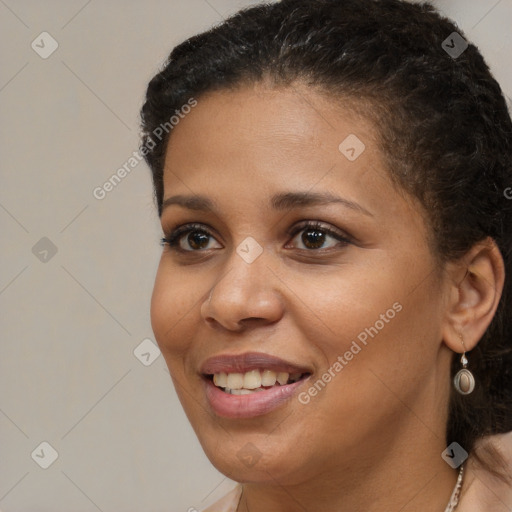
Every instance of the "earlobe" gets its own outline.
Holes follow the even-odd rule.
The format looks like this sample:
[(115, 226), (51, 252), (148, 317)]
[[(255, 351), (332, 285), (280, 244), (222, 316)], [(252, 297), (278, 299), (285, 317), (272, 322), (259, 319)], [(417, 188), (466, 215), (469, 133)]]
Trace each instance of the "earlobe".
[(502, 294), (505, 276), (503, 258), (494, 240), (489, 238), (473, 246), (464, 257), (450, 267), (451, 278), (450, 289), (450, 297), (446, 312), (446, 320), (443, 330), (443, 339), (447, 346), (457, 353), (462, 353), (464, 348), (461, 342), (461, 335), (464, 340), (465, 350), (470, 351), (475, 347), (492, 321)]

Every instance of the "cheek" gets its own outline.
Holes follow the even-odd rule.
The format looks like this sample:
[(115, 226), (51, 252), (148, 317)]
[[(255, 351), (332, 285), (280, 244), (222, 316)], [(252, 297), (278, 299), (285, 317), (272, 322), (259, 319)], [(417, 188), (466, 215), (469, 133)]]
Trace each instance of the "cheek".
[(316, 346), (332, 359), (348, 350), (352, 341), (358, 338), (362, 341), (369, 336), (367, 329), (374, 333), (376, 323), (376, 330), (383, 333), (400, 313), (401, 305), (398, 303), (404, 295), (403, 286), (399, 276), (393, 275), (392, 268), (383, 273), (382, 270), (347, 265), (336, 272), (331, 272), (320, 275), (306, 277), (302, 275), (289, 276), (288, 282), (293, 292), (299, 300), (293, 300), (294, 304), (301, 307), (303, 311), (295, 311), (294, 317), (308, 341)]
[(322, 432), (323, 437), (339, 445), (344, 443), (340, 438), (340, 431), (349, 444), (343, 449), (350, 450), (356, 439), (381, 439), (382, 431), (393, 432), (404, 415), (410, 414), (402, 403), (415, 403), (413, 397), (422, 392), (423, 386), (434, 364), (436, 344), (432, 342), (435, 337), (435, 314), (430, 314), (424, 307), (429, 301), (429, 293), (415, 293), (407, 295), (408, 288), (399, 286), (397, 279), (381, 281), (381, 287), (374, 284), (370, 294), (364, 287), (346, 287), (342, 290), (332, 284), (324, 294), (310, 292), (308, 303), (315, 306), (315, 310), (322, 319), (322, 326), (316, 328), (304, 321), (300, 328), (320, 355), (325, 365), (319, 368), (314, 380), (300, 398), (304, 415), (295, 434), (301, 439), (306, 437), (304, 432)]
[[(362, 373), (368, 373), (364, 384), (357, 383), (362, 394), (367, 387), (368, 395), (375, 391), (370, 381), (385, 391), (385, 386), (377, 380), (379, 376), (399, 388), (402, 381), (419, 381), (427, 370), (434, 363), (440, 338), (441, 317), (437, 299), (439, 292), (433, 279), (425, 279), (426, 269), (403, 262), (387, 266), (384, 272), (381, 265), (363, 268), (353, 267), (341, 269), (337, 276), (329, 275), (307, 279), (303, 277), (293, 283), (293, 290), (300, 300), (294, 302), (301, 305), (303, 311), (296, 311), (294, 317), (301, 334), (321, 357), (325, 366), (319, 369), (321, 373), (331, 369), (337, 376), (343, 374), (343, 379), (331, 378), (332, 382), (346, 379), (351, 383), (361, 380)], [(423, 279), (421, 286), (415, 285)]]
[(168, 364), (170, 358), (182, 355), (189, 347), (189, 338), (187, 334), (193, 327), (195, 314), (201, 303), (202, 292), (199, 284), (192, 279), (182, 279), (177, 272), (161, 261), (156, 276), (151, 301), (150, 311), (152, 328), (157, 342)]

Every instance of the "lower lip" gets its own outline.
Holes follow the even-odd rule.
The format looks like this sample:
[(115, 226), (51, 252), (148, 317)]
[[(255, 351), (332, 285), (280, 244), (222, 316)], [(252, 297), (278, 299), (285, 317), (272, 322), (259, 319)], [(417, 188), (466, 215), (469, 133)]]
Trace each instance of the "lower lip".
[(260, 416), (268, 413), (278, 408), (290, 400), (307, 378), (305, 378), (293, 383), (280, 386), (277, 385), (266, 390), (244, 395), (233, 395), (225, 392), (213, 384), (211, 380), (205, 380), (206, 390), (206, 395), (211, 407), (217, 415), (229, 418), (248, 418)]

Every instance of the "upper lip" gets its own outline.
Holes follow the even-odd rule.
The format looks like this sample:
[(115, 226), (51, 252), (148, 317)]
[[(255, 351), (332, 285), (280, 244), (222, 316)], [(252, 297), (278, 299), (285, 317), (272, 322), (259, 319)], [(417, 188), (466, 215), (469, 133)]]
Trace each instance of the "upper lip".
[(240, 354), (221, 354), (209, 358), (201, 365), (200, 372), (206, 375), (210, 375), (218, 373), (243, 373), (257, 369), (269, 369), (277, 372), (298, 373), (311, 373), (311, 370), (303, 366), (295, 364), (278, 357), (259, 352), (247, 352)]

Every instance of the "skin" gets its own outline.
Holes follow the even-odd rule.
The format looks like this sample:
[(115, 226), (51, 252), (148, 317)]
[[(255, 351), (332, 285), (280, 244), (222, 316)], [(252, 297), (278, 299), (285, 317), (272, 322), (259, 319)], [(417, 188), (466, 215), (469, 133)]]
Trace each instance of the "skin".
[[(483, 510), (489, 510), (502, 512), (506, 512), (512, 509), (512, 486), (497, 478), (474, 463), (474, 461), (470, 458), (467, 465), (466, 492), (461, 498), (460, 505), (464, 512), (479, 512)], [(505, 460), (508, 470), (507, 474), (512, 476), (512, 431), (504, 434), (489, 436), (477, 444), (492, 445)]]
[[(458, 474), (442, 460), (450, 383), (449, 368), (454, 351), (462, 352), (459, 333), (463, 333), (467, 350), (475, 345), (493, 316), (500, 290), (500, 259), (491, 245), (478, 247), (461, 263), (441, 270), (428, 244), (428, 228), (421, 205), (391, 183), (378, 148), (376, 127), (341, 103), (336, 104), (303, 85), (278, 90), (263, 83), (202, 95), (196, 107), (174, 129), (168, 145), (164, 173), (164, 199), (177, 195), (203, 194), (216, 203), (215, 211), (197, 211), (174, 204), (165, 208), (160, 219), (165, 234), (185, 223), (199, 223), (212, 233), (202, 248), (191, 245), (186, 233), (181, 239), (182, 254), (165, 245), (156, 277), (151, 306), (151, 319), (155, 336), (166, 361), (182, 405), (210, 461), (225, 475), (245, 484), (239, 510), (284, 512), (300, 510), (349, 511), (444, 511)], [(198, 367), (210, 356), (260, 351), (311, 367), (313, 383), (333, 365), (364, 329), (374, 325), (397, 302), (402, 308), (306, 406), (294, 398), (283, 407), (256, 418), (230, 419), (217, 416), (208, 405)], [(269, 199), (276, 193), (297, 192), (328, 192), (356, 203), (368, 213), (340, 204), (303, 206), (284, 211), (272, 210)], [(316, 221), (350, 235), (344, 245), (328, 234), (318, 249), (302, 229), (291, 235), (287, 231), (304, 220)], [(355, 134), (367, 147), (355, 161), (349, 161), (337, 147), (350, 134)], [(264, 253), (248, 265), (235, 250), (249, 235), (259, 243)], [(237, 454), (249, 442), (260, 459), (249, 468)], [(481, 275), (494, 286), (481, 284)]]

